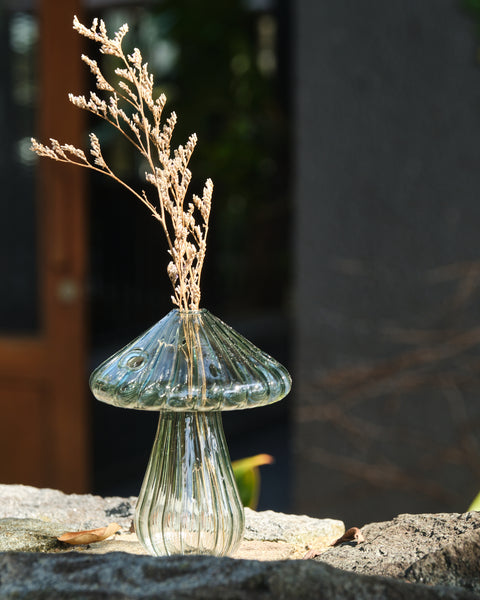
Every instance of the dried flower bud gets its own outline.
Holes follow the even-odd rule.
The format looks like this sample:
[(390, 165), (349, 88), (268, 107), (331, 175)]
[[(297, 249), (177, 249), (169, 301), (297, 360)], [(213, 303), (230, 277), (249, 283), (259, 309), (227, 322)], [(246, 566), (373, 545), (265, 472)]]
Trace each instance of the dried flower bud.
[(167, 267), (167, 272), (170, 279), (174, 285), (178, 278), (178, 271), (176, 266), (174, 262), (170, 262)]
[(94, 134), (90, 134), (90, 153), (93, 159), (87, 157), (83, 151), (70, 144), (62, 144), (54, 139), (50, 139), (50, 146), (46, 146), (33, 139), (31, 149), (40, 156), (44, 156), (55, 160), (79, 165), (102, 172), (128, 188), (151, 212), (154, 217), (160, 222), (167, 237), (168, 249), (172, 259), (167, 268), (168, 275), (174, 287), (173, 303), (180, 308), (198, 309), (200, 298), (200, 288), (199, 284), (205, 253), (213, 185), (209, 178), (205, 184), (202, 198), (193, 194), (192, 202), (187, 202), (186, 195), (192, 176), (188, 164), (197, 143), (196, 133), (191, 135), (184, 146), (180, 145), (172, 154), (171, 141), (177, 118), (173, 111), (163, 124), (161, 120), (166, 100), (164, 93), (154, 98), (154, 80), (148, 69), (148, 63), (144, 63), (140, 50), (135, 48), (131, 54), (125, 55), (121, 43), (128, 30), (128, 24), (124, 25), (110, 38), (103, 20), (94, 19), (90, 28), (85, 27), (75, 16), (73, 22), (74, 29), (83, 36), (99, 44), (100, 52), (118, 59), (121, 64), (112, 70), (118, 80), (107, 80), (96, 61), (85, 55), (81, 57), (96, 79), (96, 89), (103, 93), (99, 95), (92, 91), (88, 96), (68, 94), (71, 103), (98, 116), (109, 123), (127, 139), (148, 163), (150, 169), (145, 174), (146, 181), (157, 189), (158, 207), (149, 200), (144, 190), (137, 191), (115, 175), (104, 159), (99, 140)]

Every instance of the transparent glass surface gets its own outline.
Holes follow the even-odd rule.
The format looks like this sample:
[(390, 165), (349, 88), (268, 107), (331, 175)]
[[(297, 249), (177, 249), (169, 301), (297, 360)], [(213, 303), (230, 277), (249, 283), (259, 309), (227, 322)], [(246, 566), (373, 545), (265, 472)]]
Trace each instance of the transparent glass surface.
[(136, 535), (149, 553), (155, 555), (190, 554), (205, 554), (222, 556), (233, 553), (242, 540), (244, 531), (244, 513), (233, 474), (222, 426), (221, 414), (217, 412), (165, 412), (161, 411), (157, 433), (144, 481), (137, 503), (135, 521)]
[(108, 359), (93, 372), (90, 381), (92, 392), (98, 400), (120, 407), (151, 410), (194, 411), (214, 411), (252, 408), (273, 403), (281, 399), (290, 391), (291, 379), (286, 369), (273, 358), (258, 348), (222, 321), (204, 309), (197, 311), (184, 312), (173, 310), (146, 332)]

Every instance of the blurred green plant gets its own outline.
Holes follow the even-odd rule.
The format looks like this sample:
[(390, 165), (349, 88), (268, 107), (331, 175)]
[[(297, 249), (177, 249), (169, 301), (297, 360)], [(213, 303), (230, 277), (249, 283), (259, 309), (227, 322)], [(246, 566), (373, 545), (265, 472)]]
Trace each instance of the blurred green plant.
[(275, 461), (271, 455), (265, 454), (261, 454), (245, 458), (232, 462), (232, 467), (243, 506), (253, 509), (257, 509), (260, 492), (261, 484), (261, 477), (259, 467), (263, 465), (271, 464)]
[[(476, 34), (478, 39), (480, 39), (480, 0), (460, 0), (460, 6), (463, 12), (469, 16), (473, 20), (476, 25)], [(477, 45), (476, 54), (476, 58), (477, 62), (480, 62), (480, 49)]]
[[(460, 4), (465, 13), (469, 15), (476, 24), (476, 30), (477, 38), (480, 38), (480, 0), (461, 0)], [(473, 501), (469, 506), (468, 511), (480, 511), (480, 491)], [(476, 56), (477, 62), (480, 62), (480, 47), (477, 46)]]
[(461, 7), (473, 17), (480, 22), (480, 0), (461, 0)]
[(468, 511), (480, 511), (480, 492), (479, 492), (471, 504), (468, 509)]
[[(282, 302), (283, 284), (288, 266), (288, 201), (289, 145), (286, 86), (281, 84), (285, 71), (280, 63), (280, 24), (278, 12), (281, 2), (274, 2), (269, 10), (253, 10), (245, 0), (210, 0), (206, 3), (195, 0), (163, 0), (157, 5), (157, 17), (163, 27), (163, 43), (169, 43), (174, 50), (170, 69), (162, 79), (168, 88), (168, 95), (181, 118), (178, 135), (182, 140), (193, 125), (200, 141), (196, 158), (196, 176), (203, 179), (206, 172), (216, 184), (212, 220), (216, 225), (209, 233), (210, 259), (206, 264), (204, 290), (214, 289), (215, 300), (244, 308), (250, 303), (260, 307)], [(221, 279), (222, 286), (215, 285)]]
[[(174, 107), (179, 119), (175, 132), (176, 143), (183, 143), (194, 130), (200, 140), (196, 151), (193, 190), (202, 185), (207, 176), (213, 179), (215, 187), (211, 218), (215, 225), (209, 232), (209, 251), (204, 274), (204, 294), (211, 294), (217, 303), (248, 310), (249, 306), (281, 308), (287, 292), (289, 249), (287, 242), (289, 229), (289, 171), (290, 154), (287, 86), (283, 44), (284, 0), (278, 0), (263, 8), (242, 0), (210, 0), (206, 3), (195, 0), (155, 0), (146, 8), (128, 11), (113, 9), (101, 15), (112, 30), (127, 20), (131, 26), (131, 43), (143, 49), (158, 83), (156, 93), (165, 92), (168, 98), (167, 113)], [(132, 177), (144, 172), (128, 148), (112, 140), (110, 152), (116, 156), (116, 169), (130, 169)], [(96, 131), (103, 148), (107, 148), (110, 133), (103, 129)], [(124, 179), (129, 175), (119, 172)]]

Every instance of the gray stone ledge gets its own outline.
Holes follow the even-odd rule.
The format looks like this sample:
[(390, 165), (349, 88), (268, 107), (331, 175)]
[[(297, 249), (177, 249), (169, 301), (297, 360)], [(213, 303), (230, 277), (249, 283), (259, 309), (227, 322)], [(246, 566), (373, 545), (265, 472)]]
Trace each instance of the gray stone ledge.
[[(356, 599), (468, 599), (480, 598), (480, 514), (475, 512), (463, 514), (401, 515), (389, 522), (368, 524), (361, 528), (365, 542), (329, 546), (343, 531), (343, 524), (338, 521), (275, 513), (247, 511), (247, 537), (236, 559), (194, 556), (157, 558), (137, 555), (139, 544), (130, 532), (135, 498), (102, 498), (97, 496), (67, 495), (57, 491), (4, 485), (0, 489), (0, 557), (0, 600), (61, 599), (170, 599), (239, 600)], [(56, 537), (67, 526), (72, 530), (106, 526), (111, 520), (121, 524), (123, 531), (110, 540), (84, 547), (69, 547), (56, 541)], [(315, 549), (315, 560), (292, 560), (303, 556), (307, 548)], [(18, 547), (31, 552), (17, 552)], [(270, 560), (274, 557), (291, 560)]]
[(0, 554), (0, 597), (4, 600), (67, 600), (71, 599), (150, 600), (248, 600), (353, 599), (357, 600), (387, 598), (419, 600), (441, 598), (447, 600), (473, 600), (477, 595), (461, 589), (409, 584), (389, 578), (348, 573), (314, 561), (288, 561), (264, 562), (195, 556), (159, 558), (135, 556), (118, 553), (99, 556), (77, 554), (57, 555), (17, 553)]
[[(135, 535), (131, 534), (136, 498), (106, 497), (90, 495), (65, 494), (59, 491), (19, 485), (0, 485), (0, 551), (65, 551), (65, 545), (57, 542), (55, 537), (66, 531), (75, 531), (103, 527), (112, 521), (117, 523), (123, 528), (113, 540), (83, 548), (81, 552), (102, 553), (113, 551), (124, 551), (137, 554), (145, 554)], [(241, 558), (259, 558), (263, 560), (273, 560), (287, 558), (301, 558), (311, 545), (325, 549), (343, 533), (344, 525), (341, 521), (330, 519), (317, 519), (306, 516), (288, 515), (271, 511), (257, 512), (245, 508), (246, 524), (244, 542), (235, 556)], [(13, 523), (2, 523), (2, 519), (16, 519), (16, 535), (12, 537), (8, 532)]]

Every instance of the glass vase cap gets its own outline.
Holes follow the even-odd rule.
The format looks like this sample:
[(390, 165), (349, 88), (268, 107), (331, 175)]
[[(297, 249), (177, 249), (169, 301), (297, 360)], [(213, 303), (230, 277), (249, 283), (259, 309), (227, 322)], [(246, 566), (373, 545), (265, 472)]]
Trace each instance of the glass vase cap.
[(90, 386), (95, 397), (99, 400), (118, 407), (148, 410), (201, 411), (215, 411), (245, 409), (267, 405), (275, 402), (287, 395), (291, 387), (291, 378), (285, 367), (205, 309), (194, 311), (181, 311), (174, 309), (152, 327), (99, 366), (91, 375)]

